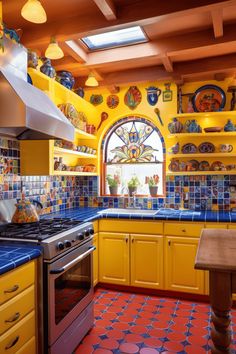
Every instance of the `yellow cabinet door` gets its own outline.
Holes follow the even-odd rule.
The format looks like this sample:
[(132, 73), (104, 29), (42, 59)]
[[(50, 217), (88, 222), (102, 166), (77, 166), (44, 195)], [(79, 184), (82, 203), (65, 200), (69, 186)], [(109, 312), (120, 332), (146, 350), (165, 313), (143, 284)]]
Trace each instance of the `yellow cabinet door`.
[(110, 233), (102, 232), (99, 235), (99, 282), (111, 283), (116, 284), (129, 285), (129, 234), (114, 233)]
[(195, 258), (197, 250), (198, 244), (198, 239), (194, 238), (186, 237), (173, 237), (167, 236), (165, 242), (165, 285), (166, 289), (170, 290), (186, 292), (204, 294), (204, 271), (194, 269)]
[(93, 285), (95, 286), (98, 282), (98, 234), (96, 233), (93, 238), (93, 244), (96, 248), (93, 253)]
[(156, 289), (163, 288), (163, 236), (159, 235), (156, 236), (131, 234), (131, 285), (143, 287)]

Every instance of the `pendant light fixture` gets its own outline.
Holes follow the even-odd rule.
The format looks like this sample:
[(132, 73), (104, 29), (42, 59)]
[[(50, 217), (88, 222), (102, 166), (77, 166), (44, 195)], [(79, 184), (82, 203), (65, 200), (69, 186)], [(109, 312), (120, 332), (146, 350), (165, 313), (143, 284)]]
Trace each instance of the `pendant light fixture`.
[(85, 83), (86, 86), (94, 87), (98, 86), (98, 82), (92, 73), (91, 72), (88, 76), (88, 77)]
[(62, 50), (59, 46), (57, 42), (55, 37), (51, 37), (50, 42), (50, 43), (47, 48), (45, 52), (45, 54), (46, 58), (53, 59), (53, 60), (62, 58), (63, 56), (64, 58), (64, 54)]
[(27, 1), (23, 7), (22, 6), (21, 13), (22, 17), (26, 19), (27, 21), (40, 24), (41, 23), (45, 23), (47, 20), (47, 16), (45, 11), (40, 1), (38, 0), (27, 0)]

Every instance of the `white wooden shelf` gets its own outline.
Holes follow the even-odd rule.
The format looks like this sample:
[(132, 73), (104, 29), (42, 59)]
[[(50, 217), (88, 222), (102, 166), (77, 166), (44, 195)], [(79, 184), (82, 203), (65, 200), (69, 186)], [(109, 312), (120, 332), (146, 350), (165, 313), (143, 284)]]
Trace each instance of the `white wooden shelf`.
[(184, 113), (173, 115), (174, 114), (169, 115), (170, 117), (181, 118), (198, 118), (215, 117), (232, 117), (230, 118), (235, 117), (236, 119), (236, 111), (221, 111), (219, 112), (200, 112)]
[(79, 138), (84, 139), (96, 140), (98, 138), (95, 135), (91, 134), (88, 133), (84, 131), (77, 128), (75, 128), (75, 133)]
[(235, 137), (236, 135), (236, 131), (232, 132), (224, 132), (200, 133), (182, 133), (170, 134), (169, 133), (168, 138), (186, 138), (188, 137), (192, 139), (192, 138), (199, 137), (205, 137), (203, 138), (212, 137)]

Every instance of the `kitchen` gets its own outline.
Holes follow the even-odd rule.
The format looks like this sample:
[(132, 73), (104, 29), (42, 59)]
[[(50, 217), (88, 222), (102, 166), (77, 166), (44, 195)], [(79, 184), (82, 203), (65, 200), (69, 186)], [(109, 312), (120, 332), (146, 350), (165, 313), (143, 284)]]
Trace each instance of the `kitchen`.
[[(51, 0), (2, 0), (1, 58), (0, 155), (0, 289), (0, 310), (4, 315), (0, 335), (0, 353), (139, 353), (143, 354), (160, 352), (193, 353), (227, 352), (229, 345), (234, 350), (234, 314), (233, 310), (231, 342), (211, 342), (208, 271), (193, 268), (202, 230), (216, 229), (231, 232), (235, 229), (236, 178), (235, 151), (235, 41), (234, 37), (235, 1), (190, 1), (181, 4), (169, 3), (156, 5), (156, 1), (121, 0), (57, 1), (57, 6)], [(36, 6), (36, 12), (28, 11), (27, 6)], [(227, 334), (229, 324), (223, 328)]]

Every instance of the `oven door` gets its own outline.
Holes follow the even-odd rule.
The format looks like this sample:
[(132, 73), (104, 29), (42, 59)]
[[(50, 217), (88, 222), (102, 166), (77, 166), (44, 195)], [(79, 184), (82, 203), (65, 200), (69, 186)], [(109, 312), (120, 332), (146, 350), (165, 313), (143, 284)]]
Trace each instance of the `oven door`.
[(92, 255), (95, 248), (90, 241), (73, 250), (65, 256), (46, 266), (47, 270), (48, 313), (48, 319), (47, 323), (48, 331), (48, 345), (51, 346), (58, 338), (71, 324), (93, 299), (93, 259)]

